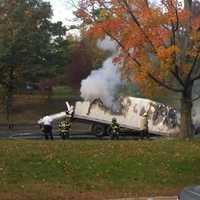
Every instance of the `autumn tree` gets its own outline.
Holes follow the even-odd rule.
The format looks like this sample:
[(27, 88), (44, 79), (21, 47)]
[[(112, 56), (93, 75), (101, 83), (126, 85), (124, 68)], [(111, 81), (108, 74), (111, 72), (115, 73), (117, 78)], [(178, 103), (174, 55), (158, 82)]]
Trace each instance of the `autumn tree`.
[(190, 0), (184, 0), (184, 4), (177, 0), (162, 0), (157, 3), (146, 0), (79, 0), (79, 8), (75, 14), (82, 19), (83, 23), (87, 26), (88, 32), (99, 37), (110, 36), (116, 42), (121, 53), (115, 60), (115, 62), (123, 62), (126, 70), (133, 73), (133, 80), (144, 92), (148, 93), (156, 90), (156, 88), (165, 88), (180, 95), (181, 128), (180, 135), (183, 137), (192, 137), (193, 133), (192, 128), (192, 118), (191, 116), (193, 101), (200, 97), (193, 96), (194, 83), (200, 79), (200, 29), (200, 18), (192, 9), (195, 3)]
[(103, 61), (106, 57), (107, 53), (101, 50), (97, 47), (97, 40), (91, 37), (87, 38), (83, 36), (81, 40), (80, 41), (76, 43), (71, 54), (71, 61), (67, 66), (67, 77), (68, 83), (72, 88), (79, 89), (80, 87), (81, 81), (87, 77), (90, 74), (91, 70), (97, 69), (98, 68), (102, 66)]

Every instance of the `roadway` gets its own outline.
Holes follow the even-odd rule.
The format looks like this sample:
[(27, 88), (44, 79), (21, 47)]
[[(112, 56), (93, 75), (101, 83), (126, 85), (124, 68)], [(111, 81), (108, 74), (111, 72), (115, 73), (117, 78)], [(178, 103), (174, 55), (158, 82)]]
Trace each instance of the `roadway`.
[[(0, 124), (0, 139), (44, 139), (44, 135), (43, 134), (40, 130), (38, 125), (36, 124), (14, 124), (14, 126), (10, 129), (9, 129), (7, 124)], [(95, 135), (90, 132), (90, 126), (86, 124), (75, 123), (72, 125), (72, 129), (70, 132), (70, 138), (71, 140), (82, 139), (88, 139), (95, 140), (93, 139), (109, 140), (111, 136), (105, 136), (101, 138), (97, 138)], [(134, 134), (130, 132), (122, 132), (124, 133), (120, 133), (120, 140), (137, 140), (141, 138), (138, 134)], [(54, 126), (53, 133), (54, 139), (61, 139), (59, 134), (58, 131), (56, 123)], [(156, 137), (151, 137), (151, 139), (154, 139), (158, 137)]]
[[(44, 139), (44, 137), (43, 133), (39, 132), (19, 132), (8, 131), (4, 132), (0, 132), (0, 139), (42, 139), (40, 140)], [(84, 139), (97, 140), (109, 140), (111, 139), (110, 136), (104, 136), (100, 138), (97, 138), (94, 134), (87, 132), (74, 132), (73, 130), (70, 134), (70, 140)], [(137, 140), (142, 139), (137, 135), (131, 135), (131, 133), (129, 134), (125, 133), (127, 134), (121, 133), (119, 139), (122, 140)], [(61, 139), (59, 133), (54, 131), (53, 133), (54, 139), (58, 140)], [(157, 137), (151, 137), (151, 139), (155, 139)]]

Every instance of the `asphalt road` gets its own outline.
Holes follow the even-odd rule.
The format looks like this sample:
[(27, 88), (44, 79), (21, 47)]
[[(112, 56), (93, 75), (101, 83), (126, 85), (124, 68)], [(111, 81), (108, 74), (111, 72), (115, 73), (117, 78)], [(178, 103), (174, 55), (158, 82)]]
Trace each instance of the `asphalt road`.
[[(40, 131), (39, 127), (38, 129), (31, 129), (31, 127), (27, 128), (21, 128), (9, 129), (4, 129), (4, 130), (0, 128), (0, 139), (40, 139), (40, 140), (44, 139), (44, 134)], [(107, 140), (111, 139), (110, 136), (106, 136), (99, 138), (96, 137), (95, 134), (91, 133), (88, 129), (72, 129), (72, 131), (70, 133), (70, 140), (82, 139), (101, 140)], [(119, 139), (122, 140), (137, 140), (142, 138), (138, 135), (134, 135), (134, 134), (130, 132), (125, 132), (127, 133), (120, 133), (120, 135)], [(53, 133), (54, 139), (58, 140), (62, 139), (61, 138), (57, 130), (53, 130)], [(151, 137), (151, 139), (157, 139), (157, 137)]]
[[(15, 124), (9, 129), (7, 124), (0, 124), (0, 139), (44, 139), (44, 136), (39, 127), (38, 124)], [(97, 139), (106, 140), (110, 139), (110, 136), (105, 136), (101, 138), (97, 138), (94, 133), (91, 133), (91, 125), (76, 122), (72, 124), (70, 135), (70, 139), (93, 139), (91, 140)], [(137, 140), (141, 138), (139, 134), (134, 134), (130, 132), (122, 132), (124, 133), (120, 133), (120, 140)], [(57, 124), (54, 124), (53, 129), (53, 135), (55, 139), (61, 139), (59, 133), (58, 134)], [(151, 137), (151, 139), (156, 139), (159, 137)]]
[[(42, 139), (40, 140), (44, 139), (44, 135), (42, 133), (38, 132), (18, 132), (16, 133), (12, 131), (7, 131), (9, 132), (1, 132), (0, 135), (0, 139)], [(106, 136), (99, 138), (97, 138), (94, 134), (87, 132), (72, 132), (71, 131), (69, 140), (83, 139), (100, 140), (109, 140), (111, 139), (110, 136)], [(126, 134), (128, 133), (124, 134), (122, 133), (119, 138), (121, 140), (136, 140), (141, 139), (140, 136), (136, 135)], [(53, 132), (54, 139), (59, 140), (61, 139), (59, 134), (57, 132)], [(156, 139), (155, 137), (151, 137), (151, 139)]]

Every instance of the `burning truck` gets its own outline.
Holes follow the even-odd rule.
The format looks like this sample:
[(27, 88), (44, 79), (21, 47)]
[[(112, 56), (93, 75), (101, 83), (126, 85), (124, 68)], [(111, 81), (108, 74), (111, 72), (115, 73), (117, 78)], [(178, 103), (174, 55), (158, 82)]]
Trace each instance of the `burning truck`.
[[(157, 135), (168, 136), (176, 136), (179, 131), (178, 118), (180, 116), (174, 108), (148, 99), (132, 97), (128, 96), (128, 97), (119, 98), (116, 100), (118, 88), (119, 88), (127, 82), (122, 79), (121, 70), (123, 63), (116, 63), (112, 61), (120, 54), (119, 50), (117, 47), (117, 43), (107, 36), (104, 39), (97, 42), (97, 46), (103, 50), (109, 51), (112, 54), (102, 63), (102, 67), (98, 69), (92, 70), (88, 77), (85, 78), (81, 83), (80, 94), (84, 101), (78, 101), (73, 105), (66, 101), (66, 111), (59, 113), (50, 116), (52, 120), (56, 120), (61, 119), (67, 116), (75, 121), (79, 121), (91, 124), (91, 132), (95, 134), (99, 137), (111, 134), (110, 124), (115, 117), (121, 128), (129, 129), (132, 133), (140, 131), (140, 123), (142, 115), (146, 112), (148, 113), (148, 124), (149, 132)], [(38, 121), (42, 123), (42, 119)]]
[[(96, 99), (92, 101), (77, 101), (74, 105), (70, 105), (70, 103), (66, 101), (66, 111), (51, 115), (49, 115), (53, 121), (68, 117), (74, 119), (71, 121), (77, 121), (87, 123), (91, 125), (91, 132), (95, 134), (98, 137), (100, 137), (111, 134), (110, 124), (112, 123), (112, 119), (115, 117), (121, 128), (129, 129), (133, 134), (140, 131), (140, 121), (142, 116), (146, 111), (148, 114), (148, 120), (149, 132), (153, 134), (164, 136), (177, 136), (178, 132), (179, 132), (178, 117), (177, 111), (173, 107), (147, 99), (142, 98), (130, 97), (125, 97), (118, 100), (118, 109), (114, 108), (110, 108), (106, 107), (100, 99)], [(41, 124), (42, 119), (38, 120)]]

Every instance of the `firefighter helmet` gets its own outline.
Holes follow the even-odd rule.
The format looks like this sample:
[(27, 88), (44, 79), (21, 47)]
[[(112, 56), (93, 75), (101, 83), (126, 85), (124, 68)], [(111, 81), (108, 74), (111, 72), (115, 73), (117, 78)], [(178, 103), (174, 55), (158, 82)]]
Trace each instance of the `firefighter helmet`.
[(145, 117), (149, 116), (148, 115), (146, 111), (143, 115)]
[(112, 118), (112, 122), (116, 122), (117, 121), (116, 118)]

